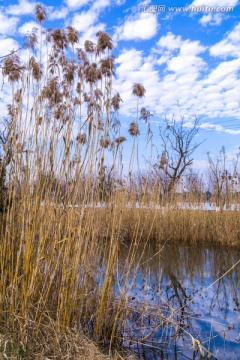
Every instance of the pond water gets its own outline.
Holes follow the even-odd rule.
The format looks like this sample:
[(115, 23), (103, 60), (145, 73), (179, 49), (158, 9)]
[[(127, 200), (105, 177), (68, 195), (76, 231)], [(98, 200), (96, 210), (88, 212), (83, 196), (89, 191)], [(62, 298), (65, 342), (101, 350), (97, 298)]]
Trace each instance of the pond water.
[[(140, 359), (240, 359), (240, 261), (240, 249), (234, 249), (193, 245), (189, 246), (167, 243), (160, 251), (155, 244), (142, 245), (138, 250), (134, 261), (138, 271), (133, 271), (129, 279), (128, 293), (130, 314), (125, 327), (124, 344), (129, 349)], [(124, 244), (120, 250), (119, 260), (120, 266), (126, 267), (130, 260), (129, 253), (129, 244)]]

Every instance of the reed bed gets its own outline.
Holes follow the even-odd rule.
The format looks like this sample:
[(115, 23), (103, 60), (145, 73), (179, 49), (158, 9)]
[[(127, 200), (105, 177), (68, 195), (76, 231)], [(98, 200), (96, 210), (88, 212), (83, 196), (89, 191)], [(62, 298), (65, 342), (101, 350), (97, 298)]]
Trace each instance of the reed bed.
[(239, 246), (240, 241), (239, 220), (239, 213), (230, 211), (221, 212), (202, 210), (188, 210), (168, 208), (155, 210), (142, 208), (144, 209), (128, 209), (124, 211), (123, 224), (124, 222), (123, 233), (131, 239), (134, 234), (134, 230), (132, 229), (132, 225), (139, 217), (140, 211), (142, 220), (141, 225), (141, 229), (142, 239), (150, 237), (151, 240), (159, 241), (163, 243), (167, 240), (171, 242), (202, 243), (206, 245), (212, 244), (216, 244), (224, 246)]
[[(25, 42), (29, 60), (23, 63), (15, 52), (4, 59), (3, 72), (11, 87), (12, 101), (8, 108), (9, 112), (1, 162), (1, 202), (0, 253), (0, 355), (6, 358), (82, 359), (86, 358), (107, 359), (86, 336), (115, 358), (124, 358), (119, 354), (114, 356), (114, 350), (123, 348), (125, 326), (132, 311), (129, 305), (129, 291), (133, 286), (147, 244), (154, 239), (161, 249), (161, 242), (169, 240), (198, 242), (211, 241), (232, 245), (239, 244), (239, 218), (237, 212), (219, 212), (195, 211), (179, 209), (170, 201), (171, 206), (153, 207), (145, 208), (152, 200), (159, 205), (159, 187), (153, 183), (151, 194), (147, 190), (146, 182), (142, 182), (140, 206), (136, 209), (136, 200), (139, 196), (139, 185), (134, 184), (132, 172), (134, 162), (138, 160), (137, 139), (139, 132), (139, 100), (146, 94), (142, 84), (133, 84), (133, 95), (136, 100), (136, 120), (130, 124), (129, 133), (133, 138), (133, 143), (127, 181), (122, 174), (122, 150), (126, 138), (122, 136), (118, 110), (121, 102), (121, 96), (113, 90), (114, 60), (112, 53), (112, 40), (108, 34), (101, 32), (97, 33), (97, 43), (86, 41), (83, 48), (78, 48), (78, 34), (71, 26), (66, 29), (44, 30), (43, 25), (46, 14), (41, 4), (36, 6), (36, 18), (40, 25), (39, 35), (35, 29), (26, 35)], [(128, 240), (128, 255), (124, 265), (119, 269), (119, 245)], [(140, 244), (145, 244), (142, 248), (142, 255), (138, 261), (136, 255)]]

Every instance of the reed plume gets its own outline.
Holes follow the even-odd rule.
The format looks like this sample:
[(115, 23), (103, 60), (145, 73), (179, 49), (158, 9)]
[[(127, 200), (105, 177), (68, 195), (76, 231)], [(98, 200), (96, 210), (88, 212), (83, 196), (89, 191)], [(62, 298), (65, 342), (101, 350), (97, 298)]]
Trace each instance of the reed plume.
[(138, 136), (140, 134), (139, 127), (137, 123), (138, 122), (131, 122), (128, 130), (129, 134), (134, 137)]
[(46, 16), (46, 10), (41, 4), (37, 4), (35, 7), (35, 14), (36, 20), (40, 23), (41, 23), (45, 20)]
[(141, 84), (135, 83), (132, 88), (132, 94), (138, 97), (139, 98), (141, 98), (145, 96), (145, 93), (146, 91), (143, 85)]

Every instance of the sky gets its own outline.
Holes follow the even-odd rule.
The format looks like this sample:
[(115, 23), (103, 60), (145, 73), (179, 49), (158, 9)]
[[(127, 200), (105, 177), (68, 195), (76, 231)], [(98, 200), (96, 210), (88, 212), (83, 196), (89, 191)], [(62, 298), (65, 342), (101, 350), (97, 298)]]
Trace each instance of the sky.
[[(140, 104), (150, 110), (154, 115), (151, 120), (153, 139), (157, 149), (161, 148), (158, 126), (164, 125), (164, 119), (184, 117), (186, 123), (191, 123), (196, 116), (201, 121), (197, 141), (204, 141), (195, 154), (195, 167), (199, 169), (206, 167), (207, 153), (217, 154), (224, 144), (229, 160), (235, 157), (240, 145), (240, 11), (239, 0), (204, 0), (182, 1), (156, 0), (151, 1), (113, 0), (45, 0), (41, 2), (47, 9), (47, 20), (44, 24), (45, 28), (64, 27), (68, 25), (74, 26), (80, 33), (80, 47), (86, 39), (94, 41), (96, 32), (100, 30), (108, 32), (113, 37), (116, 74), (113, 86), (120, 94), (123, 101), (120, 115), (126, 137), (130, 140), (127, 131), (128, 126), (136, 115), (136, 99), (131, 95), (133, 83), (142, 83), (146, 89), (146, 93)], [(36, 2), (27, 0), (0, 0), (0, 57), (22, 46), (24, 34), (39, 25), (35, 22), (34, 11)], [(139, 138), (140, 155), (145, 153), (145, 143), (146, 125), (141, 124), (141, 134)], [(145, 158), (140, 156), (142, 166)]]

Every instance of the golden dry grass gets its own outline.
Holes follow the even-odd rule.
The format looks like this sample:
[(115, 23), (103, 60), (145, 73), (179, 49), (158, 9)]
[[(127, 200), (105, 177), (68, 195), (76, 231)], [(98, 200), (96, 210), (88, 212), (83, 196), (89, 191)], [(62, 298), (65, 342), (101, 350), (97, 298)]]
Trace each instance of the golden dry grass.
[[(121, 100), (119, 94), (113, 95), (112, 80), (114, 65), (111, 55), (112, 41), (108, 34), (98, 32), (96, 44), (86, 41), (84, 49), (75, 49), (77, 35), (73, 28), (51, 30), (46, 36), (48, 59), (42, 59), (43, 35), (42, 26), (40, 30), (38, 56), (33, 51), (37, 39), (34, 31), (26, 37), (30, 60), (24, 65), (14, 52), (6, 58), (4, 64), (4, 73), (12, 89), (12, 98), (9, 107), (8, 135), (2, 149), (1, 174), (6, 172), (7, 202), (1, 219), (0, 232), (0, 325), (1, 357), (39, 359), (107, 359), (88, 338), (111, 352), (124, 347), (123, 341), (124, 327), (130, 311), (128, 305), (129, 278), (134, 286), (132, 271), (136, 274), (145, 249), (143, 245), (154, 239), (157, 244), (170, 240), (177, 241), (205, 242), (212, 241), (229, 245), (239, 245), (239, 234), (240, 228), (238, 212), (219, 212), (195, 211), (178, 209), (172, 193), (164, 199), (162, 210), (154, 207), (159, 204), (161, 190), (157, 181), (152, 181), (151, 190), (147, 190), (145, 178), (138, 186), (132, 175), (133, 163), (138, 160), (137, 148), (139, 99), (144, 96), (145, 90), (141, 84), (134, 84), (133, 95), (137, 96), (137, 121), (130, 124), (130, 133), (134, 139), (131, 153), (128, 177), (125, 181), (122, 172), (122, 154), (125, 137), (121, 136), (118, 111)], [(126, 262), (119, 273), (119, 244), (130, 239)], [(41, 4), (37, 9), (37, 19), (41, 24), (46, 16)], [(140, 260), (136, 260), (137, 249), (141, 243), (142, 249)], [(137, 196), (141, 198), (139, 210), (135, 208)], [(152, 202), (151, 208), (142, 207)], [(96, 206), (100, 202), (106, 204), (101, 207)], [(68, 51), (72, 51), (70, 61)]]
[[(100, 351), (96, 344), (88, 339), (83, 335), (79, 334), (79, 330), (73, 330), (65, 329), (65, 331), (56, 333), (54, 327), (51, 329), (47, 327), (41, 330), (38, 337), (30, 336), (31, 332), (28, 333), (27, 328), (25, 331), (26, 338), (25, 342), (19, 342), (17, 338), (16, 334), (0, 334), (0, 359), (17, 360), (46, 360), (55, 359), (60, 360), (64, 359), (69, 360), (119, 360), (123, 359), (134, 360), (134, 357), (122, 352), (121, 354), (116, 351), (114, 351), (112, 355), (107, 355)], [(32, 330), (35, 328), (31, 324)]]

